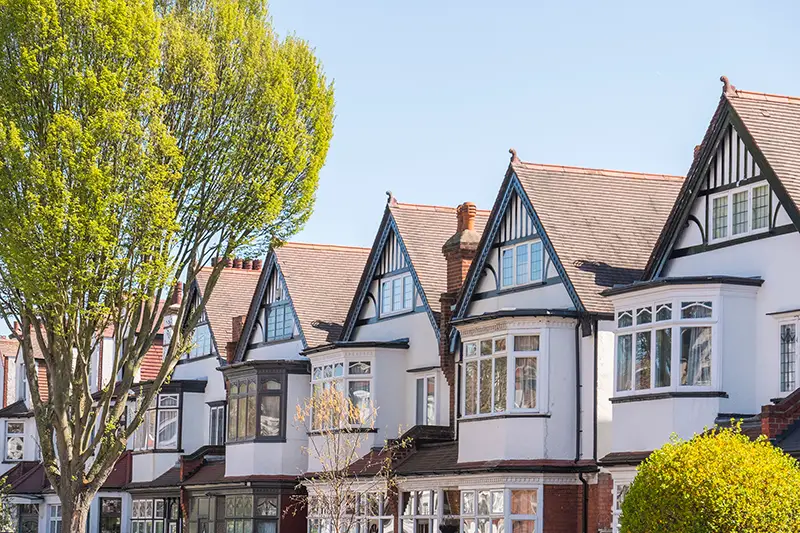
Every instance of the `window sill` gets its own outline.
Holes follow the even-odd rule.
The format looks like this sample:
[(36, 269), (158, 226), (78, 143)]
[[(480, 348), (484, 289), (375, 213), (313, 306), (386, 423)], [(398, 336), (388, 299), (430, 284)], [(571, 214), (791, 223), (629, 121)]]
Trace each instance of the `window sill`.
[(397, 311), (389, 312), (381, 312), (378, 318), (381, 319), (386, 318), (390, 318), (407, 314), (414, 312), (414, 307), (410, 307), (410, 308)]
[(141, 455), (153, 453), (172, 453), (183, 454), (185, 450), (181, 449), (145, 449), (143, 450), (132, 450), (132, 455)]
[(305, 433), (309, 436), (319, 436), (325, 433), (339, 434), (340, 433), (377, 433), (379, 429), (375, 428), (339, 428), (341, 429), (321, 430), (315, 430)]
[(667, 391), (662, 392), (639, 394), (633, 394), (629, 395), (612, 397), (609, 401), (613, 404), (638, 402), (679, 398), (729, 398), (728, 392), (720, 391)]
[(241, 444), (264, 443), (285, 443), (286, 441), (285, 437), (282, 437), (258, 437), (243, 439), (231, 440), (227, 440), (224, 444), (225, 446)]
[(466, 422), (481, 421), (501, 419), (528, 418), (550, 418), (552, 413), (532, 412), (508, 412), (504, 413), (463, 416), (459, 418), (459, 422)]
[(524, 284), (516, 284), (508, 286), (503, 286), (498, 290), (498, 294), (504, 294), (527, 290), (533, 288), (543, 286), (548, 284), (548, 280), (540, 280), (536, 281), (532, 281)]

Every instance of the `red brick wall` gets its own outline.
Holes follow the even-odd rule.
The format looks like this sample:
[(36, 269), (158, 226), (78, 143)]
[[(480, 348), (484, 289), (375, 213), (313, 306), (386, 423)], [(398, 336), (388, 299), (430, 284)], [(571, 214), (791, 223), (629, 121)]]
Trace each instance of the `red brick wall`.
[(599, 530), (610, 529), (612, 524), (613, 488), (613, 480), (610, 474), (604, 473), (598, 474), (598, 483), (589, 485), (588, 524), (587, 532), (594, 533)]
[(581, 532), (582, 508), (582, 496), (583, 486), (579, 485), (544, 485), (543, 508), (543, 533), (577, 533)]

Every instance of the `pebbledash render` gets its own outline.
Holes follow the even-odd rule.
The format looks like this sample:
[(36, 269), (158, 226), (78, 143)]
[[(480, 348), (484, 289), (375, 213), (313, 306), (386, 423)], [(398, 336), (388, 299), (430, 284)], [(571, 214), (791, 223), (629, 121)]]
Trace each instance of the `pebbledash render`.
[[(800, 289), (795, 266), (800, 259), (800, 98), (739, 91), (723, 78), (723, 95), (685, 177), (536, 164), (521, 161), (514, 151), (490, 212), (467, 202), (453, 208), (401, 203), (390, 194), (371, 249), (291, 242), (271, 250), (263, 260), (229, 259), (194, 335), (194, 348), (180, 362), (92, 505), (86, 533), (333, 533), (325, 515), (295, 506), (302, 474), (320, 469), (302, 450), (317, 435), (294, 424), (294, 411), (317, 390), (337, 386), (360, 407), (377, 406), (375, 429), (366, 433), (362, 453), (368, 458), (392, 438), (409, 444), (390, 458), (396, 487), (367, 494), (354, 507), (357, 533), (608, 533), (618, 530), (620, 504), (640, 462), (675, 433), (684, 437), (738, 418), (749, 435), (765, 434), (788, 452), (800, 456), (800, 403), (797, 336), (800, 317)], [(10, 485), (16, 531), (60, 533), (60, 506), (43, 473), (18, 344), (14, 336), (0, 340), (2, 403), (0, 429), (3, 444), (1, 470)], [(94, 358), (94, 390), (109, 385), (114, 333), (106, 331)], [(139, 378), (147, 388), (176, 326), (170, 313)], [(180, 297), (199, 303), (209, 268)]]

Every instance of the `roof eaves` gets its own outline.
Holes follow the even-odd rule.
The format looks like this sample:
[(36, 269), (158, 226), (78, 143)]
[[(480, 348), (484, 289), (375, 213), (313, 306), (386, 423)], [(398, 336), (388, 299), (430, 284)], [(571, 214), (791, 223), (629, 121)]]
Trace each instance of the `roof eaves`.
[(600, 293), (604, 296), (612, 296), (640, 291), (662, 286), (675, 285), (712, 285), (719, 284), (749, 286), (756, 286), (760, 287), (764, 283), (764, 279), (753, 277), (742, 277), (722, 275), (710, 275), (706, 276), (692, 276), (657, 278), (646, 281), (641, 281), (607, 289)]

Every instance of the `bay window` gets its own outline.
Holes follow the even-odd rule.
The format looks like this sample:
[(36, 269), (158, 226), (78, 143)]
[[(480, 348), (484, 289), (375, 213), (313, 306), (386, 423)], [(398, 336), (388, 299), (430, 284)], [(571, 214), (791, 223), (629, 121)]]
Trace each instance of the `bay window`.
[(283, 374), (264, 374), (230, 380), (228, 396), (228, 421), (227, 442), (251, 440), (283, 440), (285, 422), (283, 414), (284, 410), (283, 404), (285, 380)]
[(710, 198), (711, 213), (710, 217), (711, 225), (711, 241), (720, 241), (728, 238), (745, 236), (751, 233), (768, 229), (769, 225), (769, 214), (770, 192), (769, 185), (762, 183), (749, 186), (743, 186), (715, 195)]
[[(142, 424), (138, 427), (133, 436), (134, 450), (178, 450), (179, 443), (180, 394), (157, 394), (144, 416)], [(132, 410), (137, 409), (133, 405)]]
[(329, 517), (334, 513), (340, 513), (338, 509), (342, 499), (348, 500), (345, 506), (346, 512), (342, 518), (344, 522), (339, 528), (348, 531), (359, 531), (365, 533), (394, 533), (394, 516), (390, 503), (385, 493), (373, 492), (351, 494), (345, 498), (334, 496), (329, 497), (324, 494), (320, 494), (309, 496), (308, 521), (308, 533), (335, 533)]
[(240, 533), (276, 533), (278, 528), (278, 496), (246, 495), (229, 495), (225, 497), (225, 514), (217, 519), (225, 518), (226, 531)]
[[(225, 531), (226, 524), (225, 520), (226, 500), (224, 496), (197, 496), (190, 498), (189, 502), (188, 533), (220, 533)], [(237, 533), (245, 533), (241, 528)]]
[[(675, 387), (708, 387), (712, 385), (712, 338), (714, 319), (712, 301), (683, 299), (676, 301), (660, 301), (617, 311), (617, 328), (615, 370), (615, 388), (618, 393), (636, 392)], [(680, 368), (680, 374), (677, 380), (673, 378), (673, 368)], [(676, 336), (678, 341), (672, 342)]]
[(384, 316), (401, 313), (408, 312), (413, 309), (414, 291), (413, 279), (410, 273), (405, 273), (382, 280), (380, 288), (381, 300), (380, 315)]
[(528, 284), (542, 281), (543, 277), (544, 253), (541, 241), (537, 240), (533, 242), (527, 242), (508, 247), (502, 248), (501, 253), (501, 284), (503, 288)]
[[(540, 355), (540, 334), (527, 334), (493, 337), (464, 343), (463, 383), (464, 387), (463, 411), (465, 416), (483, 415), (504, 413), (508, 411), (533, 411), (538, 409), (537, 390), (537, 377)], [(508, 350), (509, 339), (512, 350)]]
[[(372, 393), (371, 389), (372, 381), (372, 365), (370, 361), (357, 360), (347, 361), (337, 361), (315, 365), (312, 370), (311, 389), (312, 397), (318, 398), (323, 391), (334, 389), (340, 392), (360, 413), (360, 419), (366, 421), (372, 417)], [(312, 414), (312, 429), (321, 429), (325, 423), (318, 414)]]

